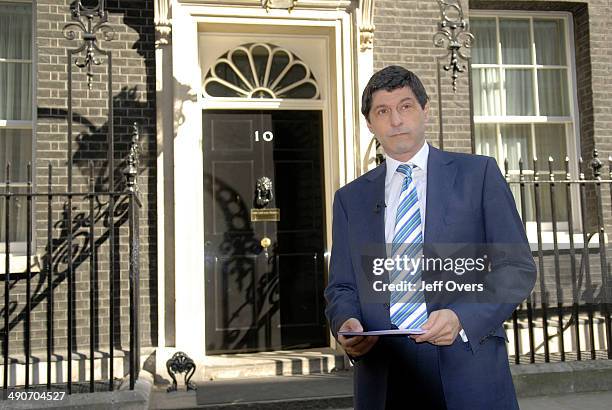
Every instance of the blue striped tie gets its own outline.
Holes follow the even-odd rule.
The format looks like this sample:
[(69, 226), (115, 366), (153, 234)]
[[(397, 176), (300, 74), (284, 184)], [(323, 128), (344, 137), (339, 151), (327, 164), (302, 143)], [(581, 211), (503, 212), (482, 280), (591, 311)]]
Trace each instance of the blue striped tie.
[[(392, 246), (392, 258), (400, 257), (403, 261), (405, 256), (413, 262), (420, 262), (423, 238), (422, 234), (420, 210), (416, 187), (412, 177), (412, 165), (402, 163), (396, 170), (405, 176), (403, 181), (395, 222), (395, 228)], [(407, 291), (403, 292), (396, 291), (391, 293), (390, 316), (391, 322), (401, 329), (420, 327), (427, 319), (427, 312), (423, 292), (416, 291), (421, 288), (421, 268), (420, 263), (415, 268), (411, 261), (407, 270), (395, 270), (390, 273), (390, 283), (399, 284), (403, 281), (414, 284), (414, 292)]]

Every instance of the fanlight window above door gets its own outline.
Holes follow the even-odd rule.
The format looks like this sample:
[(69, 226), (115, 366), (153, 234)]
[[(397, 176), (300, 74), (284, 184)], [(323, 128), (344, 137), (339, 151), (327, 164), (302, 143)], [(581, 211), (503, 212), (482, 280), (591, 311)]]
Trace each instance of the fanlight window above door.
[(288, 50), (274, 45), (262, 43), (241, 45), (229, 51), (218, 59), (207, 72), (203, 85), (204, 95), (208, 97), (270, 98), (305, 99), (319, 99), (320, 95), (317, 83), (308, 66), (295, 55)]

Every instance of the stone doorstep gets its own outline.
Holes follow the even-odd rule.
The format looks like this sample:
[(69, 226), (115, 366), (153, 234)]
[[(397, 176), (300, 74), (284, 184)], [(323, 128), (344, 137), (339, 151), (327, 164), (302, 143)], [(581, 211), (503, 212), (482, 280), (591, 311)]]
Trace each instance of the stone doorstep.
[(197, 379), (208, 380), (249, 377), (255, 377), (285, 375), (299, 375), (322, 374), (349, 368), (343, 353), (336, 352), (328, 348), (297, 351), (286, 351), (264, 352), (259, 353), (216, 356), (210, 356), (205, 359), (201, 373), (197, 371), (193, 378), (199, 375)]
[[(212, 380), (289, 375), (327, 374), (335, 371), (348, 369), (350, 365), (345, 355), (330, 348), (312, 349), (219, 355), (200, 357), (192, 357), (196, 365), (196, 371), (191, 380), (195, 382), (202, 382)], [(167, 348), (159, 348), (148, 358), (144, 359), (144, 369), (154, 374), (156, 385), (169, 385), (171, 379), (166, 368), (166, 363), (176, 350)], [(183, 386), (184, 377), (185, 373), (176, 375), (179, 386)]]
[(255, 405), (259, 409), (284, 409), (290, 408), (303, 409), (316, 409), (329, 408), (332, 404), (344, 407), (352, 405), (353, 386), (352, 371), (340, 371), (331, 374), (281, 376), (209, 381), (198, 383), (196, 394), (196, 403), (204, 408), (248, 408), (249, 404)]

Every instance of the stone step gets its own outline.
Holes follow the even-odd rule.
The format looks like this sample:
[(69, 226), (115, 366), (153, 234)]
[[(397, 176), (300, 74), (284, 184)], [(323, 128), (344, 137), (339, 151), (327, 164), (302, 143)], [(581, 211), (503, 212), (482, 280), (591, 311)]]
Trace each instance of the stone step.
[[(196, 370), (191, 380), (193, 382), (203, 382), (213, 380), (258, 377), (301, 375), (326, 374), (337, 371), (348, 369), (350, 364), (344, 354), (329, 348), (320, 348), (316, 349), (294, 350), (204, 356), (203, 358), (192, 357), (196, 366)], [(155, 375), (156, 384), (170, 383), (171, 379), (166, 366), (167, 362), (177, 350), (160, 348), (149, 358), (144, 360), (144, 369)], [(177, 381), (182, 384), (185, 373), (177, 375)]]
[(199, 383), (196, 395), (196, 401), (198, 408), (217, 409), (287, 409), (291, 408), (300, 409), (324, 409), (346, 407), (351, 407), (353, 390), (352, 371), (340, 371), (329, 374), (300, 376), (272, 377), (255, 379), (244, 379), (222, 380)]

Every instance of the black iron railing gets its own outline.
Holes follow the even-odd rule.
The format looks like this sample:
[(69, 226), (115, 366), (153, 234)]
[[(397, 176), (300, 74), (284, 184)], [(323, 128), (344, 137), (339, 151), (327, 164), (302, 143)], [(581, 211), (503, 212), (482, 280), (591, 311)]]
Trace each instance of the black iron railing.
[[(102, 348), (96, 335), (104, 322), (109, 324), (107, 361), (109, 390), (114, 389), (114, 348), (120, 341), (115, 332), (115, 322), (119, 311), (114, 306), (117, 295), (124, 289), (114, 289), (115, 283), (121, 284), (122, 271), (120, 262), (116, 259), (115, 250), (121, 247), (120, 238), (114, 227), (127, 226), (129, 255), (127, 267), (129, 300), (129, 374), (130, 389), (134, 387), (135, 381), (138, 376), (140, 359), (139, 322), (139, 217), (141, 206), (136, 182), (138, 135), (136, 131), (124, 172), (126, 180), (125, 191), (96, 191), (93, 162), (89, 164), (89, 189), (85, 192), (59, 191), (52, 186), (54, 172), (52, 166), (48, 165), (48, 183), (45, 192), (33, 192), (31, 165), (27, 167), (28, 180), (26, 192), (14, 192), (10, 179), (10, 163), (6, 168), (6, 178), (0, 190), (0, 199), (4, 205), (4, 273), (1, 277), (4, 282), (3, 337), (3, 388), (16, 387), (9, 382), (9, 367), (18, 365), (11, 358), (12, 344), (10, 335), (18, 325), (23, 324), (24, 388), (31, 387), (31, 320), (33, 308), (43, 304), (46, 298), (46, 337), (47, 387), (51, 388), (53, 371), (52, 366), (59, 349), (55, 349), (54, 323), (61, 321), (61, 315), (66, 314), (66, 350), (67, 369), (65, 381), (55, 380), (55, 384), (65, 383), (67, 393), (71, 393), (73, 376), (72, 361), (77, 328), (74, 314), (77, 303), (84, 303), (81, 296), (77, 301), (75, 286), (75, 272), (86, 260), (89, 264), (89, 324), (89, 390), (94, 392), (96, 350)], [(16, 229), (11, 212), (13, 201), (25, 202), (27, 215), (26, 230), (25, 272), (15, 270), (11, 261), (16, 257), (12, 250), (12, 239)], [(34, 254), (32, 248), (34, 227), (32, 221), (33, 210), (46, 208), (47, 219), (43, 224), (46, 228), (46, 245), (39, 272), (33, 273), (31, 268)], [(104, 245), (108, 248), (108, 265), (106, 283), (109, 289), (107, 318), (98, 317), (97, 311), (102, 303), (98, 295), (101, 251)], [(17, 314), (10, 309), (17, 304), (11, 297), (11, 290), (25, 274), (25, 308)], [(61, 282), (67, 282), (66, 299), (68, 307), (65, 312), (58, 312), (54, 303)], [(31, 281), (38, 278), (38, 289), (45, 283), (46, 287), (33, 296), (31, 292)], [(77, 217), (72, 216), (77, 204), (87, 208), (89, 212), (80, 211)], [(53, 219), (59, 203), (63, 209), (60, 220)], [(66, 265), (65, 269), (60, 272), (59, 265)]]
[[(510, 330), (515, 364), (529, 362), (559, 360), (583, 360), (585, 352), (590, 359), (603, 358), (612, 359), (612, 336), (610, 316), (612, 298), (610, 270), (607, 250), (608, 244), (606, 228), (612, 221), (604, 219), (604, 204), (607, 194), (612, 201), (612, 158), (609, 162), (607, 179), (602, 178), (602, 164), (595, 149), (592, 161), (588, 165), (579, 159), (579, 179), (571, 177), (569, 158), (565, 159), (564, 170), (555, 170), (553, 158), (548, 159), (547, 170), (541, 170), (543, 164), (536, 159), (532, 161), (533, 170), (527, 172), (520, 160), (518, 172), (511, 172), (505, 160), (505, 177), (517, 199), (517, 205), (527, 231), (538, 270), (538, 276), (535, 288), (530, 297), (516, 309), (512, 317), (505, 325)], [(591, 179), (586, 178), (586, 174), (593, 174)], [(566, 174), (558, 179), (558, 174)]]
[[(31, 375), (33, 328), (36, 324), (36, 343), (41, 340), (41, 322), (45, 322), (46, 356), (46, 388), (52, 388), (53, 365), (61, 350), (54, 345), (64, 336), (55, 332), (54, 325), (66, 319), (66, 372), (56, 370), (55, 389), (59, 385), (69, 394), (73, 392), (73, 355), (79, 353), (89, 363), (88, 390), (93, 392), (98, 381), (95, 376), (96, 349), (109, 348), (100, 361), (106, 360), (109, 390), (115, 389), (114, 370), (115, 350), (122, 344), (122, 311), (125, 306), (121, 296), (123, 291), (129, 292), (128, 304), (129, 338), (128, 360), (129, 384), (132, 390), (139, 372), (140, 357), (139, 322), (139, 216), (142, 205), (139, 198), (137, 181), (139, 149), (139, 128), (134, 124), (130, 149), (123, 172), (124, 183), (120, 189), (115, 181), (115, 136), (112, 54), (98, 47), (98, 35), (107, 41), (113, 41), (114, 31), (107, 23), (108, 17), (104, 0), (89, 3), (78, 0), (71, 4), (71, 19), (63, 28), (64, 38), (80, 42), (76, 48), (67, 50), (66, 167), (58, 171), (49, 164), (46, 190), (34, 189), (31, 164), (27, 165), (27, 182), (14, 183), (10, 181), (11, 164), (7, 165), (5, 181), (0, 187), (0, 204), (4, 205), (3, 235), (4, 273), (0, 277), (4, 282), (3, 339), (3, 384), (5, 396), (9, 387), (21, 387), (15, 377), (12, 384), (9, 375), (9, 368), (24, 365), (23, 387), (30, 388), (35, 378), (40, 384), (42, 377)], [(73, 184), (73, 164), (81, 160), (73, 150), (74, 131), (73, 90), (73, 69), (84, 70), (88, 89), (93, 89), (94, 68), (106, 63), (105, 77), (107, 96), (107, 124), (94, 132), (105, 134), (106, 161), (98, 175), (94, 176), (94, 164), (89, 161), (89, 183)], [(24, 220), (15, 221), (10, 212), (15, 202), (26, 203), (25, 235), (20, 235), (20, 242), (24, 243), (26, 267), (22, 272), (14, 265), (17, 249), (13, 249), (16, 226)], [(82, 306), (88, 302), (89, 349), (87, 354), (75, 351), (75, 344), (82, 347), (83, 323)], [(34, 308), (44, 306), (46, 301), (46, 320), (31, 321)], [(23, 295), (19, 294), (18, 283), (25, 276), (25, 309), (16, 312)], [(82, 290), (83, 264), (88, 264), (88, 293)], [(42, 255), (43, 262), (33, 273), (32, 262), (33, 255)], [(108, 329), (108, 344), (101, 343), (99, 335), (102, 326)], [(17, 343), (23, 343), (23, 364), (11, 356), (22, 354)], [(108, 292), (108, 298), (103, 303), (100, 288)], [(126, 290), (121, 280), (126, 271), (128, 275)], [(56, 307), (65, 300), (67, 304), (65, 311)], [(103, 317), (98, 312), (103, 306), (109, 313)], [(120, 258), (127, 247), (127, 261)], [(127, 235), (120, 235), (121, 229), (127, 229)], [(37, 281), (33, 294), (32, 289), (33, 279)], [(61, 190), (54, 179), (62, 182)], [(23, 339), (19, 334), (23, 324)], [(82, 279), (77, 283), (77, 272)], [(84, 379), (82, 370), (78, 379)], [(129, 246), (123, 245), (126, 237)], [(100, 257), (104, 252), (108, 259)], [(57, 289), (63, 284), (66, 289)]]

